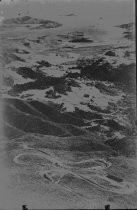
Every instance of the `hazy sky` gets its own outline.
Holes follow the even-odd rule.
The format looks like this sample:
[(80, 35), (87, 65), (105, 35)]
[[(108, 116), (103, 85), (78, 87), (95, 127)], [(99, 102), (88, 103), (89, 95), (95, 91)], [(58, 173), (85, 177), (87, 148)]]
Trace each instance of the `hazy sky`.
[(74, 19), (84, 20), (91, 23), (95, 21), (95, 22), (101, 17), (103, 17), (102, 21), (104, 21), (111, 24), (126, 23), (132, 21), (134, 21), (134, 0), (79, 0), (27, 0), (3, 0), (0, 4), (0, 10), (2, 15), (7, 18), (17, 16), (18, 14), (25, 15), (30, 15), (36, 17), (40, 17), (60, 21), (62, 16), (70, 13), (74, 13), (77, 15)]

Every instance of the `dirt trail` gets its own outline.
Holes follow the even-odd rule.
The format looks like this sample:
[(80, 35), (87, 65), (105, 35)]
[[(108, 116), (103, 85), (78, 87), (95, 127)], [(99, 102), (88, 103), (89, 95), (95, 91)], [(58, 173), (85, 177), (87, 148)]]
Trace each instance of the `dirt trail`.
[[(38, 174), (56, 184), (60, 185), (60, 183), (64, 177), (70, 175), (80, 180), (86, 181), (88, 183), (95, 186), (100, 188), (106, 191), (110, 191), (119, 194), (129, 194), (133, 193), (137, 189), (136, 188), (133, 184), (123, 180), (122, 182), (118, 182), (109, 178), (104, 174), (105, 175), (100, 175), (98, 172), (103, 170), (111, 166), (111, 163), (106, 161), (105, 159), (90, 158), (90, 159), (77, 162), (69, 163), (61, 161), (59, 158), (49, 152), (46, 152), (40, 149), (37, 149), (31, 148), (24, 144), (23, 147), (25, 151), (24, 152), (19, 154), (14, 157), (14, 162), (17, 164), (27, 164), (25, 163), (20, 162), (19, 158), (22, 156), (29, 155), (29, 156), (34, 155), (44, 158), (51, 162), (51, 169), (45, 170), (43, 167), (47, 165), (42, 164), (43, 168), (39, 171), (37, 171)], [(95, 171), (96, 175), (91, 175), (90, 178), (86, 175), (81, 174), (82, 171)], [(84, 164), (88, 163), (92, 163), (93, 162), (94, 164), (97, 163), (97, 166), (87, 166), (85, 169)], [(57, 174), (60, 177), (55, 181), (54, 182), (54, 178)], [(73, 192), (73, 189), (68, 188), (67, 186), (62, 186), (68, 190), (68, 189)], [(82, 164), (83, 164), (83, 169), (81, 165), (77, 170), (77, 167)], [(31, 161), (33, 162), (33, 158)]]

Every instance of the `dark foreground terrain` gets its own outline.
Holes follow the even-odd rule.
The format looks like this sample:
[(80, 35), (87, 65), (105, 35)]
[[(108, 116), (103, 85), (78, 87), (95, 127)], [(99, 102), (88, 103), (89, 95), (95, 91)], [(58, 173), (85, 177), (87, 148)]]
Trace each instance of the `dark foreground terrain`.
[[(134, 37), (134, 23), (116, 26), (114, 30), (121, 30), (119, 38), (116, 42), (107, 40), (103, 42), (95, 39), (95, 32), (97, 37), (105, 32), (96, 30), (96, 32), (91, 28), (74, 28), (68, 31), (60, 24), (56, 22), (47, 22), (41, 19), (27, 17), (7, 20), (3, 23), (1, 35), (2, 45), (2, 52), (0, 56), (2, 67), (2, 87), (1, 91), (3, 120), (3, 135), (1, 141), (1, 145), (0, 166), (3, 174), (0, 177), (0, 181), (3, 191), (0, 202), (2, 206), (17, 208), (24, 203), (33, 208), (102, 208), (109, 203), (112, 208), (135, 208), (137, 205), (137, 170), (135, 116), (135, 60)], [(6, 195), (7, 201), (3, 200)]]

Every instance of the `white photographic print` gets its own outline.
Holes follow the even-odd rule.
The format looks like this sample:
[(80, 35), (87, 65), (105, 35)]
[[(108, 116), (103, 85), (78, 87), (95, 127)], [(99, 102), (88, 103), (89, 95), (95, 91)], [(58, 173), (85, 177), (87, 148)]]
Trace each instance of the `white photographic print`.
[(135, 1), (131, 0), (0, 0), (0, 7), (0, 210), (67, 209), (137, 209), (137, 172), (136, 107), (136, 79), (135, 18)]

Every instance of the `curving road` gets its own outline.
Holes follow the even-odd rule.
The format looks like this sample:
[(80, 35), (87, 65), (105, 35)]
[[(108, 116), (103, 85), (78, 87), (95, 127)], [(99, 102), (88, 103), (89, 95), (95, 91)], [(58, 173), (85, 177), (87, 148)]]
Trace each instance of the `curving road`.
[[(43, 169), (39, 171), (36, 172), (41, 176), (54, 183), (60, 185), (61, 180), (63, 179), (65, 175), (69, 175), (69, 174), (81, 180), (83, 180), (90, 184), (102, 189), (106, 191), (110, 191), (119, 194), (129, 194), (133, 193), (136, 189), (135, 185), (126, 181), (118, 182), (114, 180), (109, 178), (105, 175), (99, 175), (98, 172), (99, 171), (103, 170), (111, 166), (111, 163), (106, 161), (105, 159), (100, 159), (94, 158), (73, 163), (67, 162), (69, 163), (64, 163), (53, 154), (51, 154), (40, 149), (36, 149), (28, 147), (27, 145), (23, 145), (23, 147), (25, 151), (23, 153), (19, 154), (14, 157), (14, 162), (17, 164), (29, 165), (26, 162), (20, 161), (20, 157), (27, 155), (31, 156), (32, 155), (42, 158), (51, 162), (51, 168), (47, 170), (44, 169), (45, 164), (40, 164), (40, 166), (42, 165)], [(94, 171), (97, 173), (95, 174), (90, 176), (90, 178), (89, 179), (88, 174), (81, 175), (81, 172), (85, 171), (90, 172)], [(97, 166), (92, 166), (82, 167), (81, 164), (87, 164), (85, 163), (89, 163), (89, 165), (93, 163), (97, 163)], [(54, 178), (57, 174), (59, 177), (55, 182)], [(36, 164), (35, 159), (34, 161), (33, 158), (31, 159), (32, 163)], [(67, 189), (68, 191), (68, 186), (62, 186)], [(73, 191), (73, 190), (69, 188), (69, 190)]]

